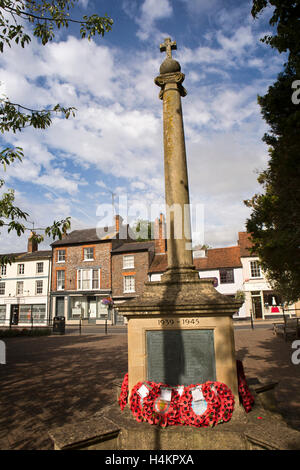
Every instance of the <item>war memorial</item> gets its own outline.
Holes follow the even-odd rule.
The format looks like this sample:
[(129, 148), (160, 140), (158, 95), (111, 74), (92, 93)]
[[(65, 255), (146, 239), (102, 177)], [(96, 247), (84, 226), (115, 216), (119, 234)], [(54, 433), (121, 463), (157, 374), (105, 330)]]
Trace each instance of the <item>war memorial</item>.
[[(232, 317), (241, 304), (217, 292), (211, 280), (201, 280), (193, 264), (191, 245), (192, 241), (189, 208), (189, 186), (181, 98), (188, 94), (183, 86), (185, 77), (178, 62), (173, 57), (171, 52), (177, 49), (176, 42), (167, 37), (160, 46), (161, 52), (166, 54), (154, 83), (160, 88), (159, 97), (163, 103), (164, 164), (168, 266), (167, 270), (159, 282), (146, 282), (143, 293), (139, 298), (119, 304), (119, 313), (125, 316), (128, 322), (128, 374), (112, 385), (112, 393), (115, 397), (115, 403), (100, 409), (98, 413), (87, 420), (51, 430), (50, 435), (57, 450), (77, 449), (98, 450), (240, 450), (260, 449), (277, 450), (300, 449), (300, 432), (288, 427), (277, 410), (271, 388), (248, 384), (244, 372), (242, 363), (236, 360)], [(175, 236), (179, 226), (184, 228), (181, 237)], [(174, 212), (174, 207), (182, 209)]]

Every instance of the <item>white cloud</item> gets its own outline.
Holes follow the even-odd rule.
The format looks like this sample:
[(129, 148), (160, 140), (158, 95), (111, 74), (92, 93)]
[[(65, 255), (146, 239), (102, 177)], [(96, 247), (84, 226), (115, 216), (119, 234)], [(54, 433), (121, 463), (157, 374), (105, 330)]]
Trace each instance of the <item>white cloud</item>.
[(211, 1), (203, 0), (180, 0), (186, 5), (188, 12), (192, 15), (199, 15), (216, 9), (220, 3), (220, 1), (218, 0), (209, 0)]
[(155, 30), (156, 32), (156, 27), (155, 25), (156, 21), (161, 19), (168, 18), (173, 15), (173, 9), (170, 0), (160, 0), (158, 5), (157, 0), (145, 0), (140, 10), (140, 16), (135, 20), (139, 26), (139, 30), (137, 36), (142, 40), (147, 40), (151, 35), (152, 37)]
[[(78, 110), (75, 119), (64, 120), (54, 116), (52, 126), (44, 131), (25, 130), (21, 135), (6, 134), (6, 141), (24, 146), (26, 158), (22, 164), (14, 164), (7, 172), (8, 182), (30, 183), (46, 193), (45, 199), (33, 204), (30, 198), (23, 200), (33, 211), (38, 221), (38, 206), (47, 220), (72, 214), (77, 224), (96, 225), (95, 212), (97, 201), (111, 201), (108, 191), (95, 192), (95, 188), (110, 189), (119, 196), (126, 193), (131, 202), (142, 200), (148, 203), (162, 202), (164, 193), (162, 103), (158, 98), (159, 89), (153, 82), (162, 60), (158, 48), (133, 54), (132, 51), (76, 39), (70, 36), (66, 40), (53, 43), (42, 49), (33, 38), (31, 47), (23, 50), (14, 47), (4, 55), (4, 61), (0, 66), (1, 81), (5, 82), (7, 94), (16, 101), (40, 107), (59, 102), (65, 105), (74, 105)], [(267, 150), (260, 141), (264, 131), (255, 96), (268, 86), (266, 80), (235, 81), (236, 75), (243, 67), (253, 67), (274, 72), (274, 59), (264, 60), (256, 56), (257, 35), (246, 20), (233, 29), (227, 30), (222, 26), (217, 32), (191, 48), (183, 43), (176, 54), (186, 75), (188, 95), (183, 101), (183, 107), (191, 196), (194, 201), (206, 204), (206, 241), (213, 245), (236, 237), (236, 231), (242, 229), (247, 209), (243, 207), (242, 200), (253, 195), (257, 185), (254, 169), (263, 167), (266, 161)], [(145, 0), (140, 9), (136, 8), (140, 39), (145, 40), (156, 34), (159, 20), (171, 18), (173, 13), (172, 2), (164, 0), (158, 3), (153, 0)], [(198, 12), (207, 5), (202, 2), (189, 2)]]

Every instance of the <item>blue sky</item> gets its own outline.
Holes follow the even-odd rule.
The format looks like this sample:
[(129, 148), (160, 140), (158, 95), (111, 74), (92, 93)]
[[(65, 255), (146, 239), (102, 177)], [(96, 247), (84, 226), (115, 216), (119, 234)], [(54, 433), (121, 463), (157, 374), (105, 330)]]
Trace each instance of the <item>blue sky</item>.
[[(77, 108), (76, 119), (63, 120), (57, 115), (48, 131), (38, 131), (29, 128), (18, 134), (6, 134), (1, 139), (1, 145), (21, 145), (25, 152), (24, 162), (12, 165), (5, 173), (6, 185), (15, 189), (17, 202), (30, 216), (36, 227), (46, 226), (67, 216), (72, 216), (72, 229), (94, 227), (102, 221), (101, 208), (105, 203), (111, 214), (111, 192), (115, 193), (115, 204), (121, 215), (126, 216), (125, 199), (132, 214), (141, 202), (150, 208), (151, 204), (163, 204), (164, 198), (162, 124), (162, 103), (158, 98), (159, 88), (153, 84), (163, 58), (158, 46), (168, 36), (177, 41), (177, 50), (173, 55), (181, 64), (188, 96), (182, 98), (191, 201), (194, 206), (202, 205), (204, 217), (204, 242), (213, 247), (236, 245), (237, 232), (245, 230), (245, 221), (250, 212), (242, 203), (260, 189), (256, 180), (257, 173), (267, 165), (268, 151), (261, 139), (266, 129), (257, 101), (257, 95), (265, 93), (281, 70), (285, 58), (258, 40), (270, 30), (268, 9), (256, 22), (251, 16), (251, 0), (117, 0), (103, 1), (81, 0), (71, 16), (77, 19), (86, 14), (107, 14), (114, 19), (113, 29), (103, 37), (89, 41), (80, 39), (77, 29), (72, 27), (57, 34), (55, 41), (43, 47), (35, 39), (24, 49), (14, 46), (2, 55), (0, 66), (1, 93), (9, 97), (11, 101), (39, 109), (56, 103)], [(1, 232), (1, 252), (26, 250), (26, 235), (20, 238)]]

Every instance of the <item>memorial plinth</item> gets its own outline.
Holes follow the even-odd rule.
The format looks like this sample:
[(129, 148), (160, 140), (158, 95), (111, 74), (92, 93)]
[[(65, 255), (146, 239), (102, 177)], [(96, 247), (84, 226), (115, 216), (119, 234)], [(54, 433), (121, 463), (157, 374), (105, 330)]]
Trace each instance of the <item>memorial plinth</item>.
[(156, 282), (146, 282), (144, 292), (140, 298), (125, 303), (120, 306), (120, 313), (126, 316), (128, 320), (128, 365), (129, 391), (139, 381), (151, 380), (175, 386), (180, 385), (189, 385), (193, 383), (203, 383), (208, 380), (219, 381), (228, 385), (238, 401), (238, 392), (234, 338), (232, 316), (240, 308), (240, 303), (233, 302), (215, 290), (211, 281), (206, 281), (191, 277), (187, 275), (185, 280), (178, 281), (178, 275), (173, 282), (171, 278)]

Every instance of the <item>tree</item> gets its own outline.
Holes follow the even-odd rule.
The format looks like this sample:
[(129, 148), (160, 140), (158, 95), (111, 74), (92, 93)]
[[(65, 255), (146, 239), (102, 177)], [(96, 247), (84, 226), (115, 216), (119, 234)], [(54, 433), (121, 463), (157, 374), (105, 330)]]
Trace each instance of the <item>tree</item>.
[(300, 0), (291, 1), (273, 0), (253, 0), (252, 16), (256, 17), (268, 5), (275, 7), (269, 24), (277, 27), (276, 35), (266, 36), (261, 40), (279, 51), (287, 53), (287, 61), (284, 65), (284, 70), (279, 74), (276, 82), (270, 86), (266, 95), (257, 99), (261, 107), (262, 116), (270, 127), (270, 132), (264, 135), (263, 140), (269, 147), (269, 159), (267, 169), (259, 175), (258, 182), (262, 185), (264, 192), (260, 194), (255, 194), (252, 199), (245, 201), (246, 205), (252, 209), (252, 213), (246, 224), (247, 230), (252, 235), (253, 251), (259, 256), (263, 268), (266, 272), (272, 286), (287, 302), (296, 301), (300, 296), (300, 179), (300, 106), (293, 98), (293, 92), (300, 70)]
[[(14, 42), (23, 48), (30, 44), (31, 38), (25, 30), (24, 24), (32, 25), (32, 34), (40, 40), (43, 46), (55, 38), (55, 30), (68, 27), (70, 23), (80, 26), (80, 34), (82, 38), (87, 37), (89, 41), (93, 36), (98, 35), (102, 36), (112, 28), (113, 20), (106, 15), (102, 17), (97, 15), (85, 16), (80, 20), (70, 18), (70, 11), (79, 0), (0, 0), (0, 52), (4, 53), (6, 47), (11, 47), (11, 43)], [(20, 132), (25, 128), (30, 126), (39, 129), (45, 129), (51, 125), (53, 114), (60, 113), (66, 120), (71, 116), (75, 117), (75, 107), (64, 108), (58, 104), (43, 110), (37, 110), (26, 107), (19, 103), (14, 103), (7, 97), (0, 100), (0, 129), (2, 133), (10, 131), (15, 133)], [(24, 225), (30, 215), (14, 205), (15, 198), (13, 189), (9, 189), (2, 197), (0, 201), (0, 227), (8, 225), (8, 232), (15, 230), (19, 236), (29, 228)], [(11, 164), (16, 160), (22, 161), (24, 157), (22, 148), (7, 147), (0, 152), (0, 162), (5, 170), (7, 165)], [(54, 238), (62, 238), (63, 233), (70, 228), (70, 217), (63, 220), (55, 222), (50, 226), (44, 229), (37, 229)], [(7, 256), (0, 258), (0, 265), (11, 261)], [(34, 233), (34, 237), (40, 243), (43, 239), (43, 235)], [(0, 179), (0, 189), (5, 184), (4, 179)]]
[(134, 225), (133, 230), (136, 235), (136, 241), (144, 242), (145, 241), (151, 241), (154, 228), (153, 230), (154, 225), (151, 221), (144, 219), (139, 219)]

